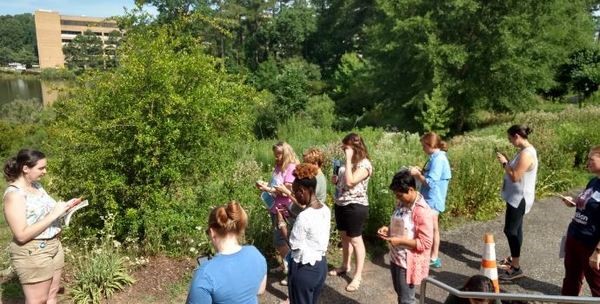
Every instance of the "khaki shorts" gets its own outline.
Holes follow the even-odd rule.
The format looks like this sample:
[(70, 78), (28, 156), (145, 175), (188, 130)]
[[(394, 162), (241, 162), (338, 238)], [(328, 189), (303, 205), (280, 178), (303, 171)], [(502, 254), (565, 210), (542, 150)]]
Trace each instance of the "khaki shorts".
[(14, 241), (10, 243), (10, 258), (13, 266), (22, 284), (42, 282), (51, 279), (56, 271), (64, 268), (64, 253), (61, 242), (58, 238), (48, 240), (33, 240), (21, 246), (15, 243)]

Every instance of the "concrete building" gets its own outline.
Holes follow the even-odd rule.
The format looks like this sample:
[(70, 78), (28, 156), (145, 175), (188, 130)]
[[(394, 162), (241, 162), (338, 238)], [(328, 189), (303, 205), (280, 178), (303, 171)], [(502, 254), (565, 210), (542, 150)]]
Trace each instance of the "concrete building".
[(81, 34), (87, 30), (90, 30), (104, 41), (108, 40), (108, 34), (113, 31), (119, 29), (115, 21), (102, 18), (79, 16), (71, 16), (61, 15), (57, 12), (44, 10), (37, 10), (34, 14), (37, 42), (39, 62), (40, 68), (49, 68), (64, 67), (64, 56), (62, 50), (63, 45), (74, 39), (77, 35)]

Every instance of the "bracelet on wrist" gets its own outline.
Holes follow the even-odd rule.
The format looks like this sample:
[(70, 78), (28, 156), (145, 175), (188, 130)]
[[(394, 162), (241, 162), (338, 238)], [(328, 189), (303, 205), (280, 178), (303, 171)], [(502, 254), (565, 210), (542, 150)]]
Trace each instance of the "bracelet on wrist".
[(507, 162), (503, 162), (502, 164), (502, 168), (505, 168), (507, 166)]

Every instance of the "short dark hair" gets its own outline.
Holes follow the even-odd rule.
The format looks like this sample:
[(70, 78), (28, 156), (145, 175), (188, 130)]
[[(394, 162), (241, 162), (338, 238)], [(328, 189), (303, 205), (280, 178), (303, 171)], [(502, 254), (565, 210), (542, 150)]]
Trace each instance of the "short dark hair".
[(414, 177), (410, 173), (409, 169), (402, 169), (395, 174), (389, 187), (389, 189), (395, 192), (408, 193), (410, 187), (411, 188), (416, 189), (416, 181)]

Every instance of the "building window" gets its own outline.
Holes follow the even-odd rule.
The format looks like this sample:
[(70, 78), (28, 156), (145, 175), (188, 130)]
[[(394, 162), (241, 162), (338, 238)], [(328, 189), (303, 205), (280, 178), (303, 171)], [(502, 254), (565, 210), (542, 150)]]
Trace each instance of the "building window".
[(78, 35), (83, 33), (79, 31), (63, 31), (65, 30), (61, 31), (61, 34), (72, 35)]

